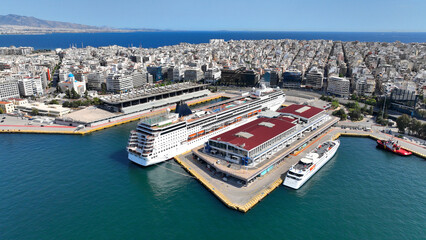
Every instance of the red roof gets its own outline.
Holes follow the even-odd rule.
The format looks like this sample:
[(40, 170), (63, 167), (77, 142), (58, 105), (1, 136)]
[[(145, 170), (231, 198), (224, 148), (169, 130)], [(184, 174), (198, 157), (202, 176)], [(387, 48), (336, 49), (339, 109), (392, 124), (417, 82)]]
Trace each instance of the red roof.
[[(231, 144), (242, 148), (246, 150), (250, 150), (265, 142), (278, 135), (290, 129), (296, 125), (294, 124), (279, 118), (260, 118), (229, 131), (221, 134), (215, 137), (211, 138), (213, 140), (230, 143)], [(245, 132), (254, 136), (247, 138), (240, 136), (235, 135), (241, 132)], [(262, 125), (258, 125), (263, 122), (271, 123), (275, 126), (270, 127)]]
[(13, 102), (10, 102), (0, 101), (0, 104), (11, 104)]
[(282, 109), (278, 110), (278, 112), (295, 116), (298, 116), (304, 118), (309, 119), (315, 116), (320, 113), (324, 112), (324, 109), (318, 108), (312, 106), (302, 105), (293, 104)]
[(298, 120), (297, 119), (290, 116), (281, 116), (277, 118), (284, 121), (287, 121), (292, 123), (294, 123)]

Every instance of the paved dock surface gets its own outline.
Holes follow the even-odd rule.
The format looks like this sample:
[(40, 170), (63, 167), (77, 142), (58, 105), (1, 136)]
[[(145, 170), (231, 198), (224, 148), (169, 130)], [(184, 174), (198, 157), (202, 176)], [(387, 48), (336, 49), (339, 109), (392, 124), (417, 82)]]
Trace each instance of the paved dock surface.
[[(347, 130), (336, 127), (332, 127), (330, 130), (309, 142), (305, 148), (295, 154), (291, 154), (287, 158), (271, 171), (246, 186), (231, 178), (224, 181), (223, 174), (217, 172), (208, 167), (207, 164), (195, 159), (190, 151), (175, 158), (178, 163), (182, 165), (185, 169), (198, 179), (203, 185), (217, 197), (228, 207), (242, 212), (246, 212), (252, 208), (277, 187), (281, 185), (289, 168), (300, 160), (300, 159), (319, 145), (328, 140), (338, 138), (342, 136), (369, 137), (375, 139), (387, 139), (391, 137), (390, 135), (377, 131)], [(402, 147), (411, 151), (422, 158), (426, 159), (426, 147), (398, 138), (393, 139), (398, 140)]]
[[(159, 113), (166, 110), (167, 108), (174, 109), (175, 105), (174, 103), (166, 107), (158, 109), (148, 113), (143, 113), (127, 117), (122, 116), (119, 120), (112, 120), (109, 122), (92, 127), (86, 127), (82, 129), (72, 126), (67, 126), (55, 124), (51, 124), (49, 125), (45, 124), (35, 123), (25, 118), (4, 115), (6, 119), (0, 119), (4, 121), (0, 123), (0, 133), (29, 133), (52, 134), (71, 134), (82, 135), (112, 127), (126, 123), (139, 120)], [(225, 93), (216, 93), (209, 96), (186, 102), (189, 106), (201, 103), (222, 97), (228, 97), (230, 98), (235, 96)], [(40, 117), (39, 115), (34, 118)]]

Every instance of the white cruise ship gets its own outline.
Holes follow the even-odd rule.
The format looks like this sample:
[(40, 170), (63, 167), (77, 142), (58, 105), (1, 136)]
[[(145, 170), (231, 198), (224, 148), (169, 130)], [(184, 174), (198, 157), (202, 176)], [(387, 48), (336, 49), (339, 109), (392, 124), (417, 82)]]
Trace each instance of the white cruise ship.
[(294, 189), (298, 189), (308, 180), (324, 165), (334, 156), (340, 144), (339, 139), (334, 141), (328, 141), (320, 145), (315, 149), (311, 152), (307, 154), (304, 158), (300, 159), (299, 162), (292, 166), (287, 173), (286, 177), (284, 181), (283, 185)]
[(262, 89), (254, 90), (250, 93), (241, 94), (241, 96), (213, 104), (192, 113), (186, 104), (177, 106), (174, 114), (168, 111), (163, 114), (147, 119), (139, 121), (136, 130), (132, 130), (127, 148), (129, 160), (143, 166), (148, 166), (165, 161), (205, 143), (210, 138), (251, 121), (255, 120), (257, 115), (262, 111), (268, 109), (275, 111), (282, 105), (285, 100), (285, 95), (281, 90), (262, 87)]

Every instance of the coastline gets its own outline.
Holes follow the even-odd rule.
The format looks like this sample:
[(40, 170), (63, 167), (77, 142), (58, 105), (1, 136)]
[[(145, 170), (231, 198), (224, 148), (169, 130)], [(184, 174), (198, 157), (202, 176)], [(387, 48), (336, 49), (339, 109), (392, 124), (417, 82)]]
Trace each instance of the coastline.
[[(152, 114), (163, 111), (168, 108), (172, 110), (175, 108), (175, 105), (170, 105), (170, 106), (158, 109), (152, 112), (144, 113), (139, 114), (134, 116), (122, 118), (111, 122), (88, 128), (76, 131), (77, 127), (63, 126), (47, 126), (41, 127), (42, 126), (37, 126), (9, 125), (0, 125), (0, 133), (15, 133), (48, 134), (57, 134), (80, 135), (85, 135), (94, 132), (106, 129), (123, 124), (128, 123), (139, 120), (143, 118), (147, 117)], [(188, 101), (188, 106), (202, 103), (220, 98), (226, 96), (226, 93), (221, 92), (208, 96), (190, 101)], [(65, 131), (64, 129), (69, 129), (69, 131)], [(36, 129), (28, 129), (30, 128), (38, 128)]]
[[(287, 162), (280, 163), (280, 166), (273, 170), (272, 174), (281, 176), (273, 180), (272, 183), (265, 184), (263, 188), (250, 197), (250, 199), (244, 204), (239, 203), (230, 199), (226, 192), (226, 188), (220, 187), (215, 179), (207, 174), (205, 174), (205, 170), (188, 160), (188, 156), (192, 151), (188, 151), (175, 157), (173, 159), (189, 173), (194, 177), (210, 192), (217, 198), (227, 207), (231, 209), (246, 213), (261, 201), (279, 186), (281, 185), (290, 166), (298, 160), (297, 156), (292, 155), (291, 159), (286, 159)], [(341, 137), (366, 137), (374, 140), (383, 139), (382, 133), (375, 133), (371, 132), (367, 133), (363, 131), (356, 130), (352, 130), (349, 132), (339, 128), (334, 127), (329, 131), (319, 136), (318, 139), (311, 141), (308, 146), (298, 152), (298, 154), (306, 150), (310, 150), (317, 145), (316, 142), (322, 142), (329, 137), (333, 140), (335, 140)], [(426, 159), (426, 153), (423, 153), (404, 146), (405, 149), (412, 151), (414, 155)], [(402, 139), (396, 138), (408, 144), (412, 144)], [(266, 174), (265, 178), (257, 181), (266, 181), (267, 176)], [(225, 186), (227, 183), (223, 183)], [(318, 140), (322, 139), (322, 141)]]

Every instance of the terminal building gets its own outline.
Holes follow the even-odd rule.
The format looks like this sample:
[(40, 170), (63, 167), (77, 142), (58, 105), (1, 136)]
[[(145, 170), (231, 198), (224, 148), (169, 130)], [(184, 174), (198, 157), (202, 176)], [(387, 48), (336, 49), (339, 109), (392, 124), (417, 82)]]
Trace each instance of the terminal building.
[(272, 146), (280, 142), (296, 130), (296, 124), (289, 122), (287, 119), (278, 117), (279, 118), (259, 118), (254, 121), (219, 135), (210, 139), (207, 146), (211, 148), (210, 152), (214, 154), (218, 154), (220, 155), (229, 161), (239, 164), (246, 165), (250, 165), (258, 162), (266, 151)]
[(299, 124), (300, 123), (305, 123), (309, 124), (314, 122), (325, 115), (325, 110), (323, 109), (305, 105), (300, 105), (294, 104), (287, 107), (278, 110), (282, 115), (289, 116), (298, 119)]
[(266, 162), (277, 152), (291, 146), (292, 143), (303, 138), (306, 134), (311, 132), (328, 122), (331, 118), (323, 109), (310, 106), (293, 104), (278, 111), (274, 114), (269, 113), (251, 122), (217, 136), (209, 139), (204, 149), (204, 152), (217, 158), (236, 164), (253, 168)]
[(130, 113), (134, 112), (154, 110), (154, 109), (167, 106), (180, 101), (187, 101), (207, 96), (211, 92), (205, 88), (207, 88), (208, 84), (199, 84), (188, 82), (180, 83), (159, 87), (143, 89), (133, 90), (126, 93), (116, 94), (100, 97), (101, 101), (103, 101), (107, 109), (114, 112)]

